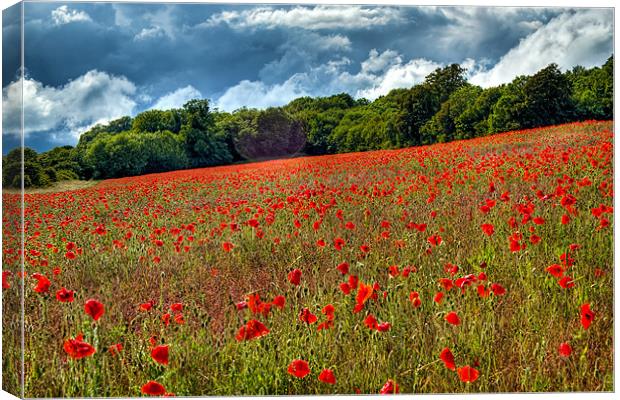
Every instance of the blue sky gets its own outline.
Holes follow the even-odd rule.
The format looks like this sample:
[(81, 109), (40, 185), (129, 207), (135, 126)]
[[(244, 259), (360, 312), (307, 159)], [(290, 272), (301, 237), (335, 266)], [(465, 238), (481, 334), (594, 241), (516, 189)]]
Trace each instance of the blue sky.
[[(448, 7), (269, 5), (80, 3), (25, 3), (25, 79), (24, 86), (26, 144), (40, 151), (59, 145), (76, 143), (80, 133), (95, 124), (148, 109), (179, 107), (190, 98), (209, 98), (214, 107), (228, 111), (244, 106), (261, 108), (282, 105), (299, 96), (323, 96), (343, 92), (372, 100), (394, 88), (411, 86), (418, 83), (435, 68), (457, 62), (468, 68), (470, 81), (485, 87), (510, 81), (517, 75), (532, 73), (554, 61), (564, 70), (576, 65), (591, 66), (602, 64), (613, 53), (613, 9)], [(18, 52), (14, 44), (19, 32), (11, 9), (3, 11), (3, 138), (5, 150), (18, 143), (18, 121), (15, 111), (19, 106), (18, 64), (10, 62)]]

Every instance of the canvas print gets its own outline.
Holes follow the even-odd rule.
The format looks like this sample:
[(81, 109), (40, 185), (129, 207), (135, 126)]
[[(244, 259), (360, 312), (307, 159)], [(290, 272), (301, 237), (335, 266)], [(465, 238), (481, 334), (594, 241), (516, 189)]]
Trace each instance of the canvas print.
[(614, 392), (613, 227), (614, 223), (613, 8), (409, 5), (69, 2), (23, 1), (2, 10), (2, 390), (23, 398), (91, 397), (584, 392)]

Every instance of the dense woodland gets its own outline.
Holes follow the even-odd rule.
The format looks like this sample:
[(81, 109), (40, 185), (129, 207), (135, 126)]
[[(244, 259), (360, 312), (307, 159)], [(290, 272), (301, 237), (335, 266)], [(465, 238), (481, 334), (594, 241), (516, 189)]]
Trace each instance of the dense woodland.
[[(613, 118), (613, 55), (603, 66), (587, 69), (579, 66), (563, 74), (554, 63), (530, 76), (519, 76), (509, 83), (484, 89), (467, 82), (465, 69), (455, 64), (433, 71), (423, 82), (408, 89), (396, 89), (371, 102), (365, 99), (355, 99), (345, 93), (327, 97), (304, 97), (296, 99), (284, 106), (260, 110), (243, 108), (230, 113), (211, 108), (208, 100), (191, 100), (179, 109), (145, 111), (132, 118), (128, 116), (92, 128), (82, 134), (77, 145), (58, 147), (40, 154), (29, 148), (24, 149), (24, 186), (29, 187), (47, 186), (61, 180), (111, 178), (297, 155), (315, 155), (409, 147), (469, 138), (507, 131), (581, 120), (609, 120)], [(5, 186), (20, 187), (20, 149), (16, 148), (3, 157), (3, 182)]]

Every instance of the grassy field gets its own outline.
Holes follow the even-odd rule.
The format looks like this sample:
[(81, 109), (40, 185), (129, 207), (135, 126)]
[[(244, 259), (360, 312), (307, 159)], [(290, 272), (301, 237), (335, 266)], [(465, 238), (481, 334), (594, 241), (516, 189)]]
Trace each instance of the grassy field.
[[(430, 393), (613, 390), (613, 122), (584, 122), (418, 148), (282, 160), (103, 181), (91, 188), (25, 195), (25, 395), (30, 397), (89, 396), (138, 396), (142, 393), (188, 395), (383, 393)], [(16, 194), (3, 194), (3, 377), (4, 389), (19, 393), (19, 202)]]

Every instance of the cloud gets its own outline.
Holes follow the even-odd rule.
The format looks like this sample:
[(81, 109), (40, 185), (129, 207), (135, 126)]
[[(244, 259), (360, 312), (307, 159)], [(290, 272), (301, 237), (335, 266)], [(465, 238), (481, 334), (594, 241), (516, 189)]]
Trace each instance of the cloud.
[(151, 39), (164, 36), (165, 34), (164, 30), (157, 26), (153, 26), (155, 27), (144, 28), (137, 34), (134, 36), (134, 40), (137, 41)]
[[(23, 81), (24, 133), (27, 136), (35, 132), (56, 132), (51, 134), (53, 140), (62, 141), (67, 141), (67, 137), (59, 136), (68, 134), (75, 138), (84, 130), (98, 123), (104, 123), (119, 117), (132, 114), (136, 104), (133, 98), (136, 92), (136, 86), (125, 77), (114, 76), (96, 70), (92, 70), (60, 87), (46, 86), (36, 80), (27, 78)], [(22, 81), (18, 80), (3, 88), (3, 129), (7, 134), (19, 135), (20, 129), (20, 110), (22, 102)]]
[(402, 56), (398, 52), (389, 49), (379, 53), (375, 48), (369, 52), (368, 58), (360, 63), (359, 73), (352, 73), (346, 70), (351, 64), (351, 60), (345, 57), (311, 68), (305, 72), (294, 74), (282, 82), (267, 85), (264, 81), (254, 81), (244, 80), (227, 90), (216, 102), (217, 107), (228, 112), (244, 106), (256, 108), (264, 108), (272, 106), (281, 106), (298, 97), (305, 96), (327, 96), (342, 92), (346, 92), (358, 98), (363, 97), (373, 100), (396, 88), (408, 88), (423, 81), (426, 76), (443, 64), (424, 59), (414, 59), (404, 62)]
[(67, 24), (73, 22), (77, 22), (81, 21), (84, 22), (88, 21), (92, 21), (91, 17), (87, 13), (83, 11), (78, 11), (69, 9), (67, 5), (63, 5), (54, 10), (52, 10), (51, 14), (54, 25), (62, 25)]
[(219, 110), (232, 111), (242, 107), (259, 108), (264, 108), (283, 105), (296, 98), (309, 95), (303, 89), (299, 78), (304, 78), (301, 76), (293, 76), (281, 84), (267, 85), (260, 81), (255, 81), (243, 80), (236, 85), (230, 88), (217, 100), (216, 105)]
[(301, 28), (309, 30), (334, 29), (364, 29), (372, 27), (398, 23), (403, 21), (402, 9), (387, 7), (335, 6), (323, 6), (307, 7), (297, 6), (293, 8), (280, 8), (262, 7), (238, 11), (224, 11), (213, 15), (200, 26), (209, 27), (225, 24), (235, 29), (248, 29), (257, 28), (274, 29), (279, 27), (290, 28)]
[(197, 89), (190, 85), (178, 89), (172, 92), (166, 94), (160, 98), (158, 100), (151, 108), (161, 110), (165, 110), (182, 107), (189, 100), (202, 98), (202, 94)]
[(592, 9), (566, 12), (552, 19), (547, 23), (520, 41), (518, 45), (507, 52), (491, 69), (477, 73), (471, 77), (471, 82), (485, 87), (498, 85), (510, 81), (516, 76), (533, 74), (551, 63), (556, 63), (561, 69), (569, 69), (577, 65), (588, 67), (602, 64), (610, 55), (613, 50), (613, 14), (602, 10)]

